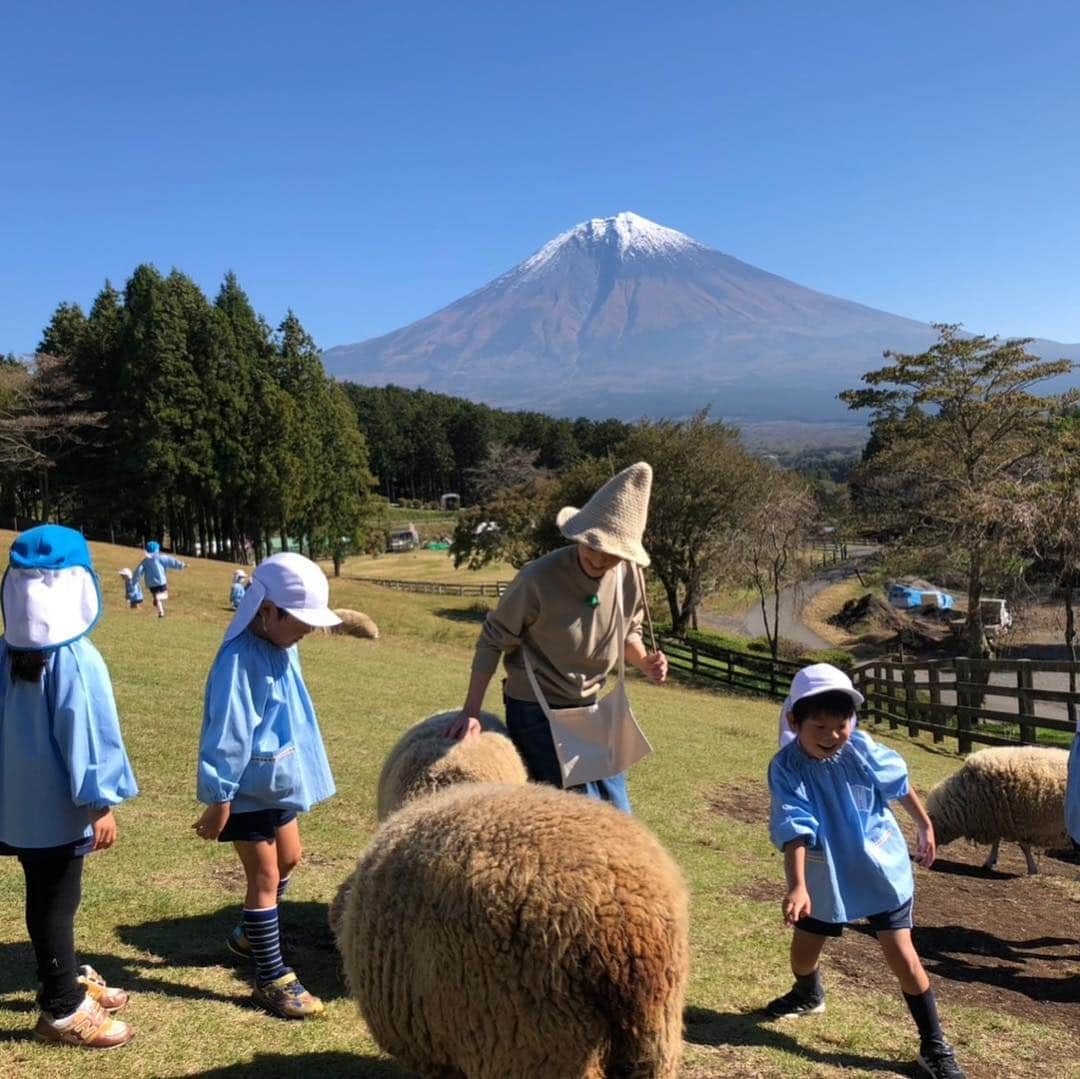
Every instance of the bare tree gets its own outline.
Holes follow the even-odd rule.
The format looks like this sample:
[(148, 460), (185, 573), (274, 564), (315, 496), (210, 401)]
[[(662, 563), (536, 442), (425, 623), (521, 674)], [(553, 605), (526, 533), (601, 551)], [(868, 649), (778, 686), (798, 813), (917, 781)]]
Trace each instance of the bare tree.
[(758, 485), (760, 499), (737, 534), (735, 551), (743, 573), (758, 595), (766, 636), (772, 656), (776, 659), (779, 649), (779, 623), (782, 591), (802, 578), (805, 567), (801, 556), (818, 519), (818, 507), (809, 487), (793, 475), (763, 463), (761, 468), (769, 472)]
[(528, 483), (550, 477), (550, 470), (538, 466), (539, 450), (508, 443), (494, 441), (488, 443), (485, 457), (477, 466), (465, 470), (465, 476), (476, 496), (477, 501), (483, 503), (489, 499), (497, 492), (512, 488), (517, 488)]
[(103, 426), (105, 414), (84, 408), (90, 394), (79, 387), (68, 366), (68, 360), (41, 353), (28, 365), (6, 363), (0, 366), (0, 466), (36, 473), (40, 481), (43, 519), (48, 519), (51, 509), (49, 476), (65, 455), (90, 442), (95, 430)]

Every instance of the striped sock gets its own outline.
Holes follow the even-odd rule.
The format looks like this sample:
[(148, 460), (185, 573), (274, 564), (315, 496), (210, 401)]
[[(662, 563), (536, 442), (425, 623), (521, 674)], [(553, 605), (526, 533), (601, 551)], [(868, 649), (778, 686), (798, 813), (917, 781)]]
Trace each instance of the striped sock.
[(273, 907), (254, 910), (244, 909), (242, 913), (244, 932), (251, 947), (256, 967), (256, 979), (259, 985), (264, 985), (292, 971), (283, 961), (280, 946), (277, 906)]
[(288, 886), (291, 878), (287, 876), (280, 879), (277, 888), (276, 897), (279, 905)]

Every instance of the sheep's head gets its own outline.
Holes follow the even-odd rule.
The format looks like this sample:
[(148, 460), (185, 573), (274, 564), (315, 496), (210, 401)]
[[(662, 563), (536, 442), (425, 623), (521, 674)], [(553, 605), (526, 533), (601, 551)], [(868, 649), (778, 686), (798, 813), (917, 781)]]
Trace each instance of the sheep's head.
[(961, 837), (964, 833), (960, 823), (959, 813), (961, 809), (958, 786), (955, 775), (940, 782), (931, 790), (926, 799), (926, 810), (932, 822), (937, 846), (942, 847)]

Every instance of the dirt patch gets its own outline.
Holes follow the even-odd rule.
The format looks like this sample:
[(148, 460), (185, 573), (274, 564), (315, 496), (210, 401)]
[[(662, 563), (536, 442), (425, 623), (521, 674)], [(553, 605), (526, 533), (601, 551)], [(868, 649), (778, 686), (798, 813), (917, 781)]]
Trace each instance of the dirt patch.
[(747, 779), (724, 786), (713, 788), (706, 793), (706, 801), (712, 811), (743, 824), (758, 825), (768, 821), (770, 810), (770, 800), (767, 787), (758, 780)]
[[(980, 868), (988, 849), (956, 841), (941, 852), (933, 870), (916, 872), (914, 944), (947, 1011), (949, 1004), (986, 1007), (1030, 1021), (1061, 1028), (1061, 1037), (1046, 1047), (1046, 1064), (1055, 1056), (1072, 1064), (1080, 1053), (1080, 1039), (1075, 1035), (1080, 1019), (1080, 885), (1073, 883), (1077, 867), (1043, 853), (1039, 855), (1040, 876), (1028, 877), (1017, 847), (1003, 843), (997, 870)], [(823, 970), (837, 972), (850, 981), (891, 992), (897, 988), (873, 936), (864, 927), (847, 931), (841, 939), (827, 945)]]
[(740, 898), (756, 902), (774, 902), (779, 905), (784, 893), (783, 880), (759, 878), (743, 882), (731, 888), (732, 894)]

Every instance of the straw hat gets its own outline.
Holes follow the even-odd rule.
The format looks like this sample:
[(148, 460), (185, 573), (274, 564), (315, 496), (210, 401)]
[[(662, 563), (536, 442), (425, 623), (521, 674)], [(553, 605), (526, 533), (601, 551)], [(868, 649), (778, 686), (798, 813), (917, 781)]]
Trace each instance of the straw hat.
[(568, 506), (560, 510), (556, 517), (556, 524), (563, 536), (572, 541), (646, 567), (651, 563), (641, 542), (646, 526), (652, 479), (652, 468), (647, 462), (638, 462), (621, 471), (601, 487), (580, 509)]

